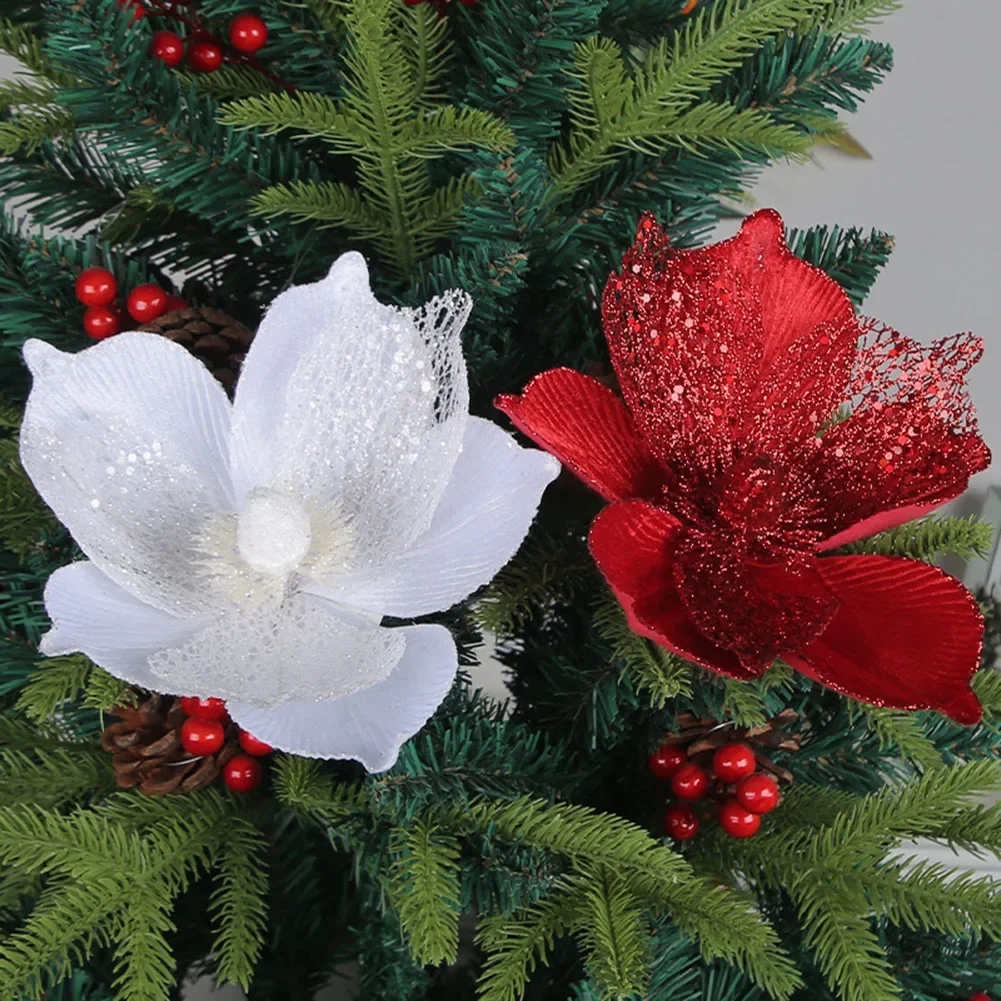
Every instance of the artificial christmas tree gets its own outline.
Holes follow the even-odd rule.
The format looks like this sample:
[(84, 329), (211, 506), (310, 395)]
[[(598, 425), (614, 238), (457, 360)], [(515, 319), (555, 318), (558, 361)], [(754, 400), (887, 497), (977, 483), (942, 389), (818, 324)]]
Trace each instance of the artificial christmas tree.
[[(561, 0), (236, 2), (21, 0), (0, 5), (0, 46), (26, 68), (0, 87), (0, 182), (7, 212), (0, 224), (0, 561), (0, 998), (171, 1000), (188, 974), (242, 985), (251, 1001), (307, 998), (347, 971), (364, 1001), (765, 1001), (956, 1001), (1001, 987), (1001, 884), (914, 858), (914, 837), (982, 853), (1001, 853), (1001, 812), (977, 798), (1001, 790), (1001, 680), (978, 662), (984, 625), (974, 601), (931, 563), (944, 552), (968, 556), (989, 542), (988, 527), (931, 513), (988, 462), (963, 384), (980, 348), (970, 336), (925, 348), (856, 314), (893, 245), (888, 234), (827, 226), (786, 233), (776, 213), (754, 214), (733, 242), (704, 246), (765, 163), (807, 153), (891, 68), (891, 50), (865, 33), (894, 3), (882, 0)], [(489, 644), (506, 669), (513, 701), (503, 708), (474, 692), (469, 672)]]

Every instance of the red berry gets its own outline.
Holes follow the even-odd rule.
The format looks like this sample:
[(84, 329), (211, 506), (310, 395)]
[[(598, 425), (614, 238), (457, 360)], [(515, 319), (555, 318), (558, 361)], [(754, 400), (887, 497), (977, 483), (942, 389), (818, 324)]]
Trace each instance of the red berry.
[(703, 769), (692, 763), (686, 763), (675, 772), (671, 779), (671, 789), (674, 795), (680, 799), (695, 800), (702, 798), (707, 792), (709, 785), (709, 777)]
[(698, 832), (700, 825), (699, 817), (691, 807), (681, 804), (671, 804), (665, 811), (663, 819), (664, 832), (676, 841), (684, 841), (693, 838)]
[(181, 737), (182, 745), (187, 752), (194, 755), (202, 756), (214, 754), (222, 747), (225, 741), (225, 733), (222, 723), (218, 721), (201, 719), (194, 717), (190, 717), (184, 721), (181, 730)]
[(223, 53), (221, 47), (215, 42), (210, 39), (201, 38), (190, 41), (187, 48), (187, 59), (189, 64), (194, 71), (200, 73), (208, 73), (217, 70), (223, 61)]
[(153, 37), (150, 49), (151, 56), (164, 62), (169, 67), (177, 66), (184, 58), (184, 48), (183, 39), (175, 33), (167, 30), (156, 31)]
[(268, 30), (266, 24), (258, 15), (250, 13), (243, 13), (234, 18), (229, 27), (229, 38), (232, 45), (241, 52), (248, 53), (255, 53), (265, 45), (268, 35)]
[(713, 770), (719, 779), (727, 784), (732, 784), (754, 773), (757, 766), (754, 752), (747, 744), (740, 742), (735, 742), (723, 746), (717, 749), (713, 758)]
[(991, 1001), (988, 995), (982, 992), (979, 992), (970, 999), (970, 1001)]
[(405, 5), (418, 5), (421, 3), (425, 2), (425, 0), (404, 0)]
[(113, 274), (106, 269), (99, 267), (92, 267), (84, 270), (80, 273), (75, 282), (75, 294), (78, 301), (87, 306), (107, 306), (113, 301), (118, 289), (116, 280)]
[(728, 800), (721, 807), (719, 813), (720, 824), (727, 834), (734, 838), (745, 838), (750, 837), (757, 833), (760, 827), (761, 819), (760, 815), (748, 811), (735, 800)]
[(129, 293), (127, 301), (127, 309), (131, 316), (140, 323), (148, 322), (158, 317), (165, 311), (167, 300), (167, 293), (157, 285), (150, 283), (138, 286)]
[(746, 809), (757, 814), (766, 814), (772, 811), (778, 805), (779, 793), (777, 783), (770, 777), (763, 774), (755, 774), (744, 779), (736, 786), (736, 797), (739, 803)]
[(118, 333), (121, 329), (121, 314), (115, 309), (108, 306), (91, 306), (85, 311), (83, 319), (83, 326), (86, 333), (95, 340), (102, 340)]
[(261, 781), (263, 772), (261, 764), (256, 758), (242, 754), (230, 759), (223, 767), (223, 778), (227, 787), (236, 792), (248, 792), (255, 788)]
[(260, 740), (252, 735), (248, 731), (241, 730), (239, 734), (239, 742), (242, 749), (248, 754), (254, 756), (264, 756), (271, 753), (275, 748), (265, 742)]
[(180, 700), (183, 711), (189, 716), (212, 721), (222, 720), (227, 714), (224, 700), (217, 698), (182, 697)]
[(168, 295), (165, 310), (164, 312), (170, 312), (176, 310), (187, 308), (187, 303), (182, 297), (175, 295)]
[(658, 779), (669, 780), (674, 774), (687, 760), (687, 754), (680, 746), (668, 744), (663, 744), (648, 756), (648, 771)]

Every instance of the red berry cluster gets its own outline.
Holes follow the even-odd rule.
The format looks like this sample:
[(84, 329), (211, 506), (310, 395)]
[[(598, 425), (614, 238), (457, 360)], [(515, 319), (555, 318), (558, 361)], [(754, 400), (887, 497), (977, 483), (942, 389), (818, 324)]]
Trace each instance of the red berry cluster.
[(770, 812), (778, 805), (779, 793), (777, 784), (770, 776), (757, 772), (757, 760), (751, 747), (742, 742), (733, 742), (717, 748), (712, 760), (713, 775), (689, 759), (686, 750), (676, 743), (665, 742), (648, 757), (648, 769), (654, 776), (668, 782), (674, 797), (685, 802), (670, 804), (666, 809), (663, 820), (665, 832), (676, 841), (689, 840), (698, 833), (701, 823), (699, 815), (689, 803), (706, 799), (710, 794), (718, 804), (718, 821), (726, 833), (735, 838), (746, 838), (758, 833), (762, 815)]
[[(229, 718), (224, 701), (217, 698), (182, 697), (180, 703), (188, 717), (181, 726), (181, 740), (183, 748), (192, 756), (203, 756), (215, 754), (222, 748), (226, 738), (226, 728)], [(249, 792), (260, 784), (263, 774), (261, 763), (256, 758), (272, 753), (273, 747), (254, 737), (246, 731), (240, 729), (238, 739), (244, 753), (231, 758), (223, 767), (223, 779), (227, 787), (236, 792)]]
[[(187, 63), (196, 73), (208, 73), (217, 70), (226, 60), (223, 45), (205, 31), (197, 30), (186, 39), (171, 30), (160, 30), (154, 34), (149, 54), (170, 67), (178, 66), (187, 55)], [(240, 53), (252, 56), (265, 45), (268, 35), (267, 25), (257, 14), (243, 13), (236, 16), (228, 27), (229, 44)]]
[(980, 992), (971, 997), (970, 1001), (991, 1001), (990, 997), (986, 993)]
[[(114, 301), (118, 291), (117, 282), (113, 274), (105, 268), (91, 267), (81, 272), (75, 281), (75, 293), (77, 300), (88, 307), (84, 315), (83, 324), (86, 333), (95, 340), (102, 340), (121, 331), (124, 318), (122, 307)], [(156, 284), (148, 283), (132, 288), (127, 297), (125, 307), (131, 318), (140, 323), (146, 323), (171, 310), (185, 308), (186, 304), (182, 298), (167, 293)]]

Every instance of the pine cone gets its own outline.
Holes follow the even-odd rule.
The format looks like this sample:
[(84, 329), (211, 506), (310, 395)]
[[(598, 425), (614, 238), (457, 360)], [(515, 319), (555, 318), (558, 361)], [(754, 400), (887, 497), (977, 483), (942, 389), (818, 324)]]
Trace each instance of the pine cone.
[(214, 756), (194, 757), (182, 748), (180, 730), (186, 717), (179, 700), (169, 696), (154, 695), (137, 706), (122, 706), (112, 711), (121, 720), (107, 726), (101, 736), (102, 746), (113, 755), (113, 764), (118, 784), (121, 788), (135, 788), (147, 795), (162, 795), (175, 792), (189, 792), (206, 786), (218, 778), (224, 764), (238, 753), (238, 728), (230, 722), (226, 724), (226, 742)]
[(746, 743), (753, 749), (759, 766), (770, 773), (781, 782), (792, 783), (793, 777), (789, 771), (771, 761), (764, 752), (771, 748), (794, 751), (801, 747), (801, 735), (789, 729), (797, 720), (797, 713), (791, 709), (786, 709), (768, 721), (764, 726), (753, 728), (737, 727), (732, 724), (708, 718), (700, 718), (690, 713), (683, 714), (677, 718), (679, 733), (668, 736), (663, 743), (670, 745), (679, 745), (685, 748), (689, 759), (710, 771), (714, 750), (724, 745), (739, 741)]
[(231, 395), (246, 353), (254, 337), (254, 332), (220, 310), (210, 307), (189, 307), (166, 313), (149, 323), (138, 326), (138, 330), (158, 333), (181, 345), (203, 362)]

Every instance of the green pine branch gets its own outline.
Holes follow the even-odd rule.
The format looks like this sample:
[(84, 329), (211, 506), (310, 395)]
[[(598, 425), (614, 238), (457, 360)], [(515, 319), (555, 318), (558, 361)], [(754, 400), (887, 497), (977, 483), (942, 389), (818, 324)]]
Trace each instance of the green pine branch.
[(9, 156), (21, 152), (28, 154), (35, 152), (41, 145), (54, 139), (71, 135), (75, 127), (75, 120), (65, 109), (57, 106), (42, 106), (23, 111), (16, 117), (0, 123), (0, 153)]
[(902, 7), (903, 0), (833, 0), (828, 10), (817, 17), (816, 23), (830, 34), (837, 35), (865, 33), (874, 25), (879, 23), (894, 12)]
[(843, 230), (839, 227), (816, 226), (806, 230), (789, 229), (787, 236), (788, 244), (793, 253), (824, 271), (844, 289), (857, 308), (861, 306), (880, 271), (888, 260), (893, 247), (893, 239), (887, 234), (874, 230), (866, 237), (861, 229), (854, 227)]
[(574, 89), (570, 93), (574, 122), (566, 143), (554, 147), (549, 158), (558, 191), (571, 192), (591, 181), (627, 150), (661, 153), (672, 144), (716, 140), (731, 150), (748, 144), (762, 146), (772, 155), (799, 155), (809, 151), (810, 139), (794, 127), (780, 125), (761, 112), (741, 112), (733, 106), (712, 110), (711, 105), (691, 106), (711, 88), (770, 38), (796, 27), (828, 5), (829, 0), (726, 0), (701, 9), (673, 39), (664, 39), (648, 51), (638, 73), (631, 75), (618, 44), (597, 35), (577, 45)]
[(636, 690), (646, 694), (653, 708), (662, 708), (672, 699), (680, 695), (690, 696), (692, 691), (692, 666), (681, 658), (633, 632), (630, 628), (620, 605), (613, 595), (605, 593), (596, 604), (593, 619), (595, 629), (599, 636), (611, 645), (613, 658), (622, 664), (625, 672)]
[(522, 1001), (532, 971), (539, 965), (545, 963), (557, 940), (577, 924), (581, 905), (579, 889), (569, 890), (564, 888), (545, 900), (510, 916), (492, 916), (481, 921), (476, 942), (487, 954), (478, 983), (479, 1001)]
[(881, 749), (898, 754), (924, 769), (940, 767), (943, 763), (943, 757), (934, 744), (925, 734), (920, 718), (913, 713), (899, 712), (862, 703), (851, 702), (849, 711), (862, 714), (878, 737)]
[(425, 820), (417, 820), (398, 833), (396, 849), (397, 859), (391, 871), (389, 892), (414, 959), (424, 965), (455, 963), (459, 945), (458, 930), (460, 898), (458, 861), (459, 847), (457, 840), (441, 831)]
[(83, 654), (72, 654), (65, 656), (46, 658), (39, 662), (35, 673), (24, 688), (16, 706), (28, 718), (37, 722), (45, 722), (52, 719), (63, 704), (77, 698), (86, 688), (93, 665)]
[(597, 987), (602, 998), (611, 1001), (623, 1001), (644, 994), (650, 978), (648, 948), (650, 930), (639, 901), (632, 894), (626, 882), (607, 869), (601, 867), (583, 872), (581, 895), (580, 939), (589, 975)]
[(42, 537), (56, 528), (57, 523), (51, 512), (41, 499), (21, 465), (16, 437), (0, 438), (0, 544), (23, 559), (34, 551)]
[(519, 552), (494, 578), (482, 593), (474, 609), (474, 616), (481, 629), (500, 635), (510, 634), (521, 628), (534, 616), (553, 604), (572, 600), (594, 577), (594, 564), (583, 543), (574, 539), (559, 539), (537, 531), (531, 533)]
[(993, 527), (976, 517), (932, 516), (911, 522), (845, 546), (840, 551), (844, 553), (903, 556), (931, 563), (944, 553), (951, 553), (963, 559), (985, 556), (990, 550), (993, 539)]
[(265, 855), (268, 844), (255, 825), (243, 820), (233, 820), (227, 841), (222, 848), (217, 866), (217, 884), (211, 898), (210, 913), (216, 935), (213, 948), (217, 982), (238, 984), (245, 992), (250, 989), (256, 965), (260, 957), (267, 933), (267, 912), (268, 877)]
[(316, 220), (341, 227), (371, 242), (398, 273), (407, 276), (433, 246), (435, 240), (452, 229), (464, 201), (474, 191), (469, 178), (455, 178), (441, 187), (432, 185), (427, 163), (454, 152), (476, 149), (502, 150), (514, 141), (509, 127), (489, 111), (431, 103), (447, 61), (445, 33), (429, 24), (426, 10), (401, 12), (395, 0), (373, 0), (369, 3), (344, 6), (342, 13), (348, 36), (345, 58), (345, 96), (337, 100), (309, 92), (277, 93), (231, 102), (220, 113), (220, 122), (241, 129), (254, 128), (271, 135), (287, 129), (324, 142), (335, 152), (352, 156), (357, 165), (357, 186), (301, 181), (266, 190), (252, 201), (252, 212), (272, 218), (284, 214), (298, 221)]

